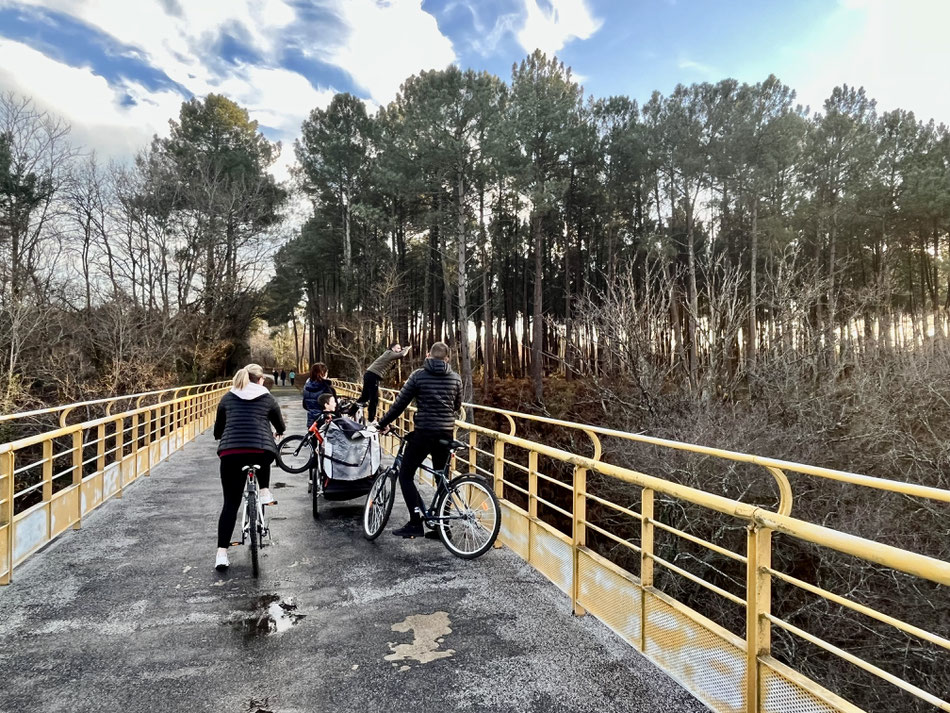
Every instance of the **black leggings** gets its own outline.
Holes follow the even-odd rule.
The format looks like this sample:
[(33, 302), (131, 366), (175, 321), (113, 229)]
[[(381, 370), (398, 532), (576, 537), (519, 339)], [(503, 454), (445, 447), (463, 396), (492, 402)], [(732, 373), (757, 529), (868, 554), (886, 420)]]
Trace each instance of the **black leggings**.
[(363, 378), (363, 383), (361, 392), (358, 398), (359, 402), (367, 404), (368, 412), (368, 421), (374, 421), (379, 400), (379, 384), (382, 378), (371, 371), (365, 371)]
[(423, 462), (427, 456), (431, 455), (433, 469), (440, 470), (445, 466), (449, 458), (450, 452), (449, 446), (438, 443), (440, 439), (452, 440), (452, 432), (429, 431), (417, 430), (408, 435), (406, 447), (404, 451), (399, 477), (402, 493), (410, 515), (410, 522), (421, 522), (421, 516), (415, 512), (416, 507), (422, 510), (425, 506), (414, 483), (414, 478), (416, 471)]
[(269, 487), (270, 465), (274, 458), (272, 453), (244, 453), (220, 456), (220, 472), (224, 501), (218, 524), (218, 548), (227, 548), (230, 543), (247, 480), (246, 473), (242, 470), (245, 465), (260, 465), (257, 475), (259, 489)]

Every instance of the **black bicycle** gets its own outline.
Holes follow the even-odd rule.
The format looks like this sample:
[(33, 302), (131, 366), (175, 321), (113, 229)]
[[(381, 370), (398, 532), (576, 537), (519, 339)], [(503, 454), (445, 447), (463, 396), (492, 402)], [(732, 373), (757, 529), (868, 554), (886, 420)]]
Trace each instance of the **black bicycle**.
[[(320, 415), (313, 423), (305, 434), (287, 436), (278, 443), (276, 461), (279, 467), (287, 472), (298, 474), (313, 468), (317, 465), (317, 455), (322, 438), (321, 430), (326, 423), (325, 418)], [(341, 400), (337, 410), (331, 414), (335, 417), (345, 416), (365, 425), (363, 408), (365, 404), (355, 401)]]
[[(448, 550), (460, 558), (473, 559), (487, 552), (495, 542), (500, 529), (501, 511), (495, 494), (483, 478), (469, 474), (451, 478), (452, 464), (456, 451), (468, 446), (457, 440), (443, 442), (452, 452), (443, 469), (434, 469), (424, 464), (419, 467), (433, 476), (436, 486), (436, 491), (428, 507), (421, 515), (426, 527), (436, 532)], [(400, 440), (400, 446), (391, 466), (376, 478), (369, 493), (364, 508), (363, 527), (365, 539), (375, 540), (383, 531), (391, 514), (396, 495), (396, 484), (406, 444), (406, 438), (391, 434)]]

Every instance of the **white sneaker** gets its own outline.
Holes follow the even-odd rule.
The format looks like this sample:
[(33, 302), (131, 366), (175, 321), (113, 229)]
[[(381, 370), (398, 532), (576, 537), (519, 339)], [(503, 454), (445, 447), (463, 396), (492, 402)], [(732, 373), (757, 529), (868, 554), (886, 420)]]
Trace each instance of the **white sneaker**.
[(262, 488), (260, 491), (260, 501), (261, 505), (266, 505), (273, 504), (277, 502), (273, 496), (268, 488)]
[(228, 555), (226, 550), (219, 550), (216, 557), (215, 569), (219, 571), (225, 571), (229, 566), (229, 560)]

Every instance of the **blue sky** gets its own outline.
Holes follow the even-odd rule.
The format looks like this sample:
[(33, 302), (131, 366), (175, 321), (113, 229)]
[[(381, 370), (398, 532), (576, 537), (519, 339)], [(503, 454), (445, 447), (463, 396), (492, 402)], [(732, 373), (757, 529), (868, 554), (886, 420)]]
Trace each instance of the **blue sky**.
[(0, 91), (12, 90), (65, 117), (72, 125), (75, 142), (111, 158), (128, 158), (156, 133), (164, 134), (184, 98), (222, 92), (249, 109), (270, 138), (282, 140), (286, 148), (278, 173), (285, 173), (300, 123), (314, 106), (326, 106), (335, 92), (349, 91), (365, 99), (372, 108), (392, 100), (403, 78), (422, 69), (439, 68), (453, 63), (510, 77), (511, 66), (536, 47), (562, 58), (593, 96), (625, 94), (644, 102), (654, 90), (669, 92), (676, 84), (732, 78), (755, 83), (773, 72), (799, 92), (799, 100), (817, 110), (836, 83), (864, 85), (884, 110), (899, 107), (950, 125), (950, 45), (944, 35), (950, 24), (950, 0), (23, 0), (0, 0)]

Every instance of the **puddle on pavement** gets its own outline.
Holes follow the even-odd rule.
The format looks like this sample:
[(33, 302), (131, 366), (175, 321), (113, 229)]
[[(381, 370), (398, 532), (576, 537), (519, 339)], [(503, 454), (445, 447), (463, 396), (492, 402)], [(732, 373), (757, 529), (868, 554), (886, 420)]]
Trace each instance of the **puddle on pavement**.
[(282, 633), (290, 629), (306, 616), (297, 612), (297, 605), (292, 597), (283, 598), (275, 594), (258, 597), (250, 615), (234, 615), (227, 622), (238, 628), (248, 637), (263, 636)]

